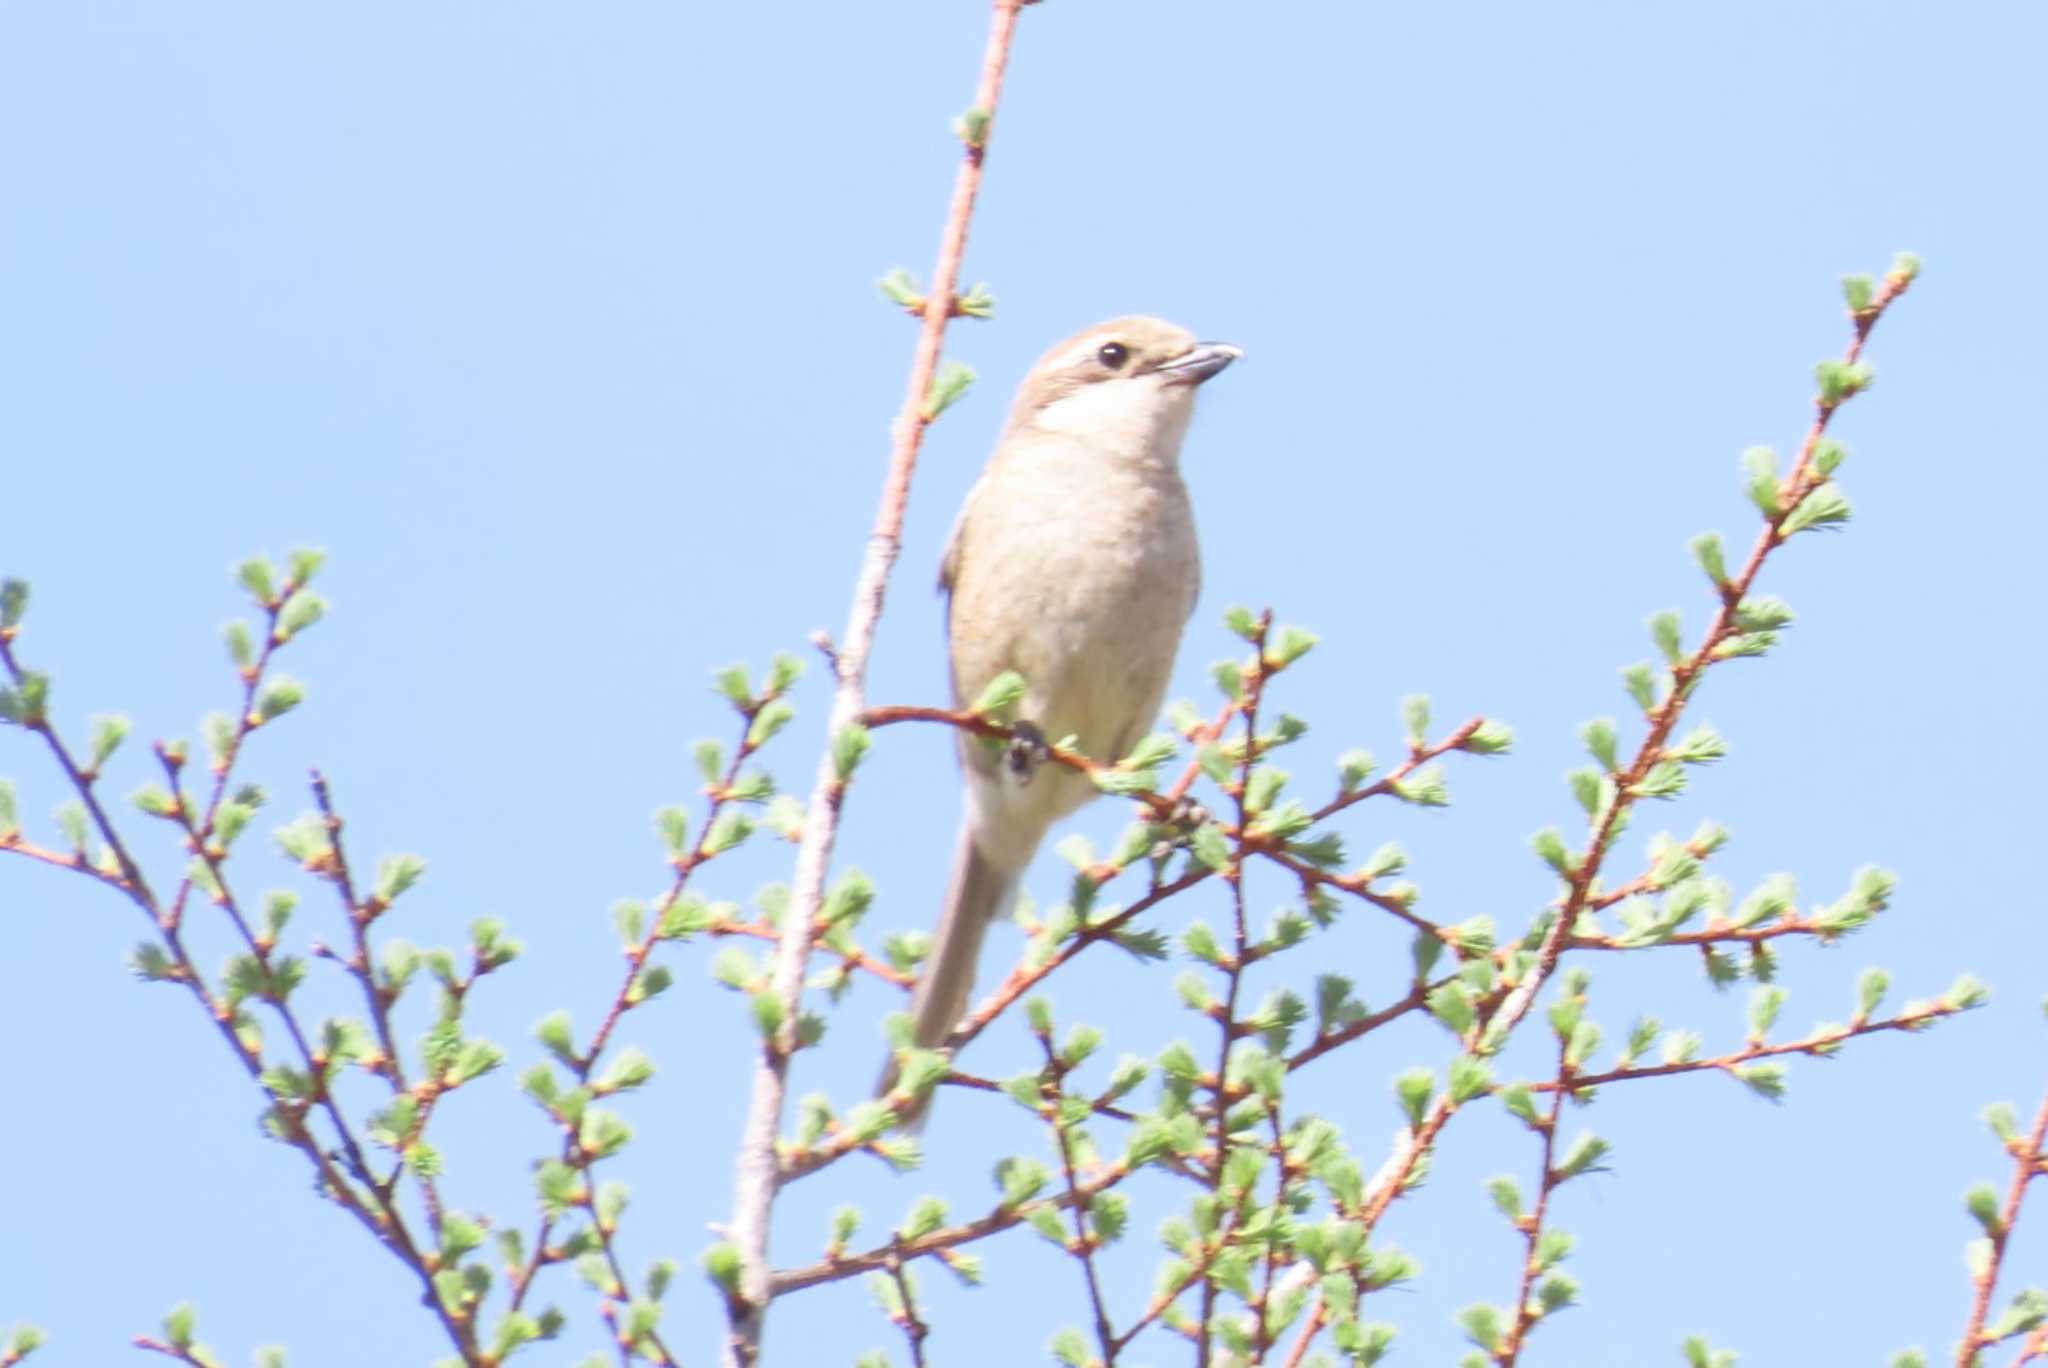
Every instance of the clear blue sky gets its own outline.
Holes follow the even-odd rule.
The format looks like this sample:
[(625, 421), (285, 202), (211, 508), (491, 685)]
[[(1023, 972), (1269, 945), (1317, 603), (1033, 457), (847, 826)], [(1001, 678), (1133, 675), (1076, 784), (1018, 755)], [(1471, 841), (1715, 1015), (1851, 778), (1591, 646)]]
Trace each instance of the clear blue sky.
[[(1895, 910), (1847, 947), (1787, 955), (1788, 1026), (1845, 1016), (1856, 971), (1882, 963), (1915, 995), (1975, 968), (1999, 990), (1995, 1006), (1926, 1038), (1882, 1038), (1796, 1070), (1783, 1108), (1708, 1077), (1612, 1090), (1586, 1118), (1615, 1143), (1614, 1169), (1559, 1198), (1587, 1301), (1542, 1332), (1532, 1361), (1603, 1368), (1672, 1361), (1686, 1332), (1742, 1350), (1745, 1368), (1870, 1363), (1903, 1344), (1949, 1345), (1965, 1312), (1962, 1190), (2003, 1170), (1976, 1111), (2041, 1089), (2048, 951), (2038, 880), (2043, 349), (2042, 10), (2019, 3), (1278, 7), (1053, 0), (1026, 14), (967, 272), (994, 285), (998, 319), (956, 329), (952, 350), (985, 378), (932, 434), (873, 676), (877, 701), (934, 701), (945, 687), (932, 567), (1024, 365), (1052, 339), (1113, 312), (1158, 311), (1248, 353), (1207, 395), (1187, 456), (1207, 565), (1177, 692), (1204, 697), (1226, 605), (1270, 603), (1327, 638), (1284, 697), (1317, 725), (1293, 765), (1313, 791), (1344, 747), (1396, 748), (1398, 696), (1428, 690), (1446, 719), (1488, 710), (1520, 730), (1513, 758), (1456, 765), (1450, 814), (1371, 813), (1346, 828), (1354, 849), (1406, 840), (1430, 910), (1520, 923), (1548, 894), (1526, 835), (1567, 817), (1579, 722), (1625, 709), (1615, 669), (1650, 652), (1641, 621), (1668, 604), (1705, 619), (1684, 539), (1711, 526), (1748, 540), (1735, 457), (1749, 443), (1796, 444), (1816, 361), (1842, 344), (1836, 277), (1916, 249), (1928, 271), (1873, 345), (1879, 385), (1844, 418), (1855, 526), (1785, 554), (1768, 582), (1803, 614), (1779, 655), (1718, 673), (1700, 705), (1735, 747), (1667, 820), (1725, 819), (1737, 886), (1788, 868), (1820, 899), (1873, 859), (1902, 876)], [(508, 918), (530, 955), (479, 995), (476, 1022), (530, 1060), (529, 1024), (557, 1006), (589, 1024), (618, 973), (607, 905), (661, 882), (648, 812), (693, 790), (688, 742), (726, 727), (707, 672), (840, 626), (913, 336), (870, 285), (889, 266), (927, 269), (984, 26), (983, 6), (93, 3), (0, 12), (0, 567), (37, 585), (28, 653), (54, 673), (62, 718), (124, 708), (145, 736), (186, 734), (229, 694), (214, 629), (238, 607), (224, 569), (256, 548), (329, 547), (334, 615), (293, 652), (312, 702), (256, 749), (253, 769), (292, 814), (306, 763), (329, 768), (362, 851), (421, 850), (433, 871), (391, 930), (433, 944), (484, 912)], [(257, 1138), (253, 1092), (184, 997), (127, 978), (135, 912), (69, 876), (2, 864), (0, 1316), (45, 1324), (51, 1364), (102, 1364), (182, 1297), (230, 1363), (275, 1340), (310, 1368), (425, 1362), (441, 1345), (399, 1267), (308, 1190), (300, 1156)], [(749, 1030), (692, 948), (671, 998), (630, 1025), (666, 1073), (633, 1107), (631, 1257), (693, 1259), (725, 1208)], [(1424, 1260), (1424, 1280), (1383, 1300), (1409, 1364), (1453, 1361), (1457, 1306), (1509, 1297), (1518, 1253), (1478, 1180), (1535, 1158), (1476, 1115), (1385, 1232)], [(940, 891), (957, 798), (943, 737), (889, 733), (853, 802), (844, 850), (880, 882), (875, 927), (923, 926)], [(948, 1096), (923, 1177), (850, 1166), (792, 1191), (776, 1239), (783, 1263), (814, 1255), (831, 1205), (857, 1199), (877, 1233), (925, 1189), (984, 1205), (991, 1161), (1026, 1140), (999, 1104)], [(1028, 1363), (1079, 1302), (1072, 1269), (1025, 1236), (988, 1246), (989, 1291), (931, 1276), (938, 1362)], [(446, 1116), (454, 1201), (524, 1219), (526, 1163), (551, 1141), (507, 1074)], [(1741, 1036), (1742, 996), (1712, 997), (1679, 955), (1597, 963), (1596, 1014), (1616, 1033), (1644, 1000), (1724, 1046)], [(1377, 1153), (1396, 1122), (1387, 1080), (1447, 1047), (1422, 1026), (1320, 1067), (1310, 1095)], [(1144, 1053), (1189, 1030), (1163, 969), (1102, 963), (1052, 994)], [(836, 1363), (895, 1338), (854, 1285), (787, 1306), (771, 1332), (775, 1363)], [(799, 1084), (856, 1096), (872, 1076), (881, 996), (862, 989)], [(1359, 918), (1317, 952), (1386, 999), (1397, 943)], [(693, 1277), (673, 1295), (669, 1339), (697, 1365), (712, 1358), (713, 1301)], [(799, 789), (811, 771), (824, 691), (814, 669), (775, 769)], [(0, 750), (38, 821), (57, 799), (47, 767), (17, 733)], [(1145, 1206), (1113, 1277), (1125, 1309), (1143, 1300), (1156, 1207)], [(729, 897), (787, 873), (768, 847), (713, 869)], [(576, 1316), (576, 1355), (596, 1344), (591, 1300), (566, 1272), (550, 1288)], [(2018, 1248), (2019, 1276), (2048, 1281), (2047, 1212)], [(1015, 1034), (997, 1034), (970, 1061), (1001, 1074), (1024, 1058)], [(1105, 802), (1075, 824), (1104, 835), (1124, 819)]]

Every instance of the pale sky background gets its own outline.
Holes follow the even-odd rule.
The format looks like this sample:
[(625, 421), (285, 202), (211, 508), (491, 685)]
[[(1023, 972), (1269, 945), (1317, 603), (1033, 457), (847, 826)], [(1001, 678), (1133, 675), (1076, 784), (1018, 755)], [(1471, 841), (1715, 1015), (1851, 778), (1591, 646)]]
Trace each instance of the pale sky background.
[[(1709, 526), (1749, 543), (1736, 454), (1804, 431), (1812, 365), (1845, 341), (1836, 278), (1918, 250), (1927, 274), (1874, 340), (1878, 386), (1842, 419), (1856, 524), (1789, 549), (1766, 582), (1803, 614), (1778, 655), (1717, 672), (1699, 704), (1734, 754), (1630, 840), (1717, 815), (1736, 832), (1723, 871), (1741, 888), (1784, 868), (1818, 901), (1874, 859), (1902, 876), (1895, 909), (1848, 946), (1786, 954), (1787, 1029), (1846, 1016), (1861, 967), (1891, 966), (1901, 1001), (1976, 969), (1998, 990), (1993, 1007), (1926, 1037), (1882, 1037), (1796, 1068), (1782, 1108), (1711, 1077), (1614, 1088), (1584, 1117), (1616, 1145), (1611, 1171), (1560, 1194), (1586, 1302), (1541, 1331), (1527, 1362), (1598, 1368), (1674, 1362), (1688, 1332), (1740, 1350), (1744, 1368), (1874, 1364), (1904, 1345), (1949, 1346), (1966, 1311), (1964, 1188), (2007, 1171), (1976, 1113), (2048, 1084), (2040, 820), (2043, 209), (2043, 10), (2023, 3), (1296, 5), (1051, 0), (1026, 14), (967, 267), (1000, 298), (995, 322), (957, 326), (950, 350), (985, 378), (931, 435), (872, 679), (876, 701), (936, 701), (945, 687), (933, 565), (1022, 370), (1047, 343), (1107, 314), (1157, 311), (1248, 352), (1207, 394), (1187, 454), (1207, 565), (1175, 692), (1204, 699), (1227, 605), (1268, 603), (1326, 637), (1280, 698), (1316, 725), (1288, 763), (1314, 796), (1347, 746), (1398, 749), (1397, 698), (1427, 690), (1448, 722), (1484, 709), (1519, 728), (1512, 758), (1454, 764), (1451, 812), (1359, 811), (1343, 823), (1352, 850), (1407, 841), (1428, 912), (1521, 925), (1549, 894), (1527, 834), (1568, 819), (1578, 723), (1627, 708), (1615, 670), (1649, 654), (1645, 615), (1679, 605), (1696, 632), (1709, 604), (1683, 542)], [(708, 673), (841, 625), (914, 335), (870, 283), (892, 265), (928, 270), (985, 25), (984, 6), (71, 3), (0, 10), (0, 570), (36, 583), (26, 656), (53, 671), (62, 721), (126, 709), (143, 737), (188, 734), (231, 690), (214, 631), (240, 607), (225, 568), (254, 549), (327, 546), (333, 616), (290, 653), (312, 699), (252, 753), (280, 820), (301, 810), (304, 767), (330, 770), (360, 854), (417, 849), (433, 869), (386, 930), (436, 944), (484, 912), (505, 916), (530, 953), (476, 996), (473, 1023), (531, 1062), (530, 1024), (562, 1006), (587, 1030), (619, 973), (607, 906), (662, 882), (648, 812), (694, 791), (689, 742), (728, 729)], [(406, 1274), (341, 1213), (311, 1198), (301, 1155), (257, 1137), (257, 1096), (187, 999), (123, 971), (140, 919), (79, 878), (1, 862), (0, 1316), (44, 1325), (47, 1364), (107, 1364), (181, 1298), (229, 1364), (278, 1341), (306, 1368), (425, 1363), (444, 1349)], [(696, 946), (673, 955), (679, 987), (625, 1030), (665, 1071), (630, 1113), (628, 1256), (684, 1260), (666, 1330), (690, 1365), (712, 1360), (718, 1320), (693, 1261), (725, 1210), (751, 1030)], [(1535, 1155), (1484, 1107), (1456, 1125), (1433, 1180), (1383, 1227), (1426, 1271), (1369, 1310), (1402, 1326), (1396, 1364), (1455, 1362), (1458, 1306), (1511, 1297), (1519, 1249), (1480, 1184)], [(852, 800), (843, 853), (880, 883), (870, 937), (932, 917), (958, 801), (944, 737), (888, 732)], [(814, 1258), (832, 1205), (858, 1200), (876, 1238), (925, 1190), (983, 1210), (996, 1157), (1042, 1143), (1004, 1102), (948, 1095), (926, 1174), (896, 1179), (863, 1159), (791, 1190), (776, 1233), (780, 1263)], [(936, 1363), (1030, 1364), (1084, 1306), (1074, 1267), (1027, 1234), (987, 1244), (988, 1289), (928, 1274)], [(530, 1223), (526, 1165), (554, 1142), (506, 1072), (449, 1105), (441, 1135), (454, 1203)], [(1212, 1037), (1170, 1000), (1177, 969), (1093, 955), (1052, 989), (1063, 1019), (1095, 1019), (1114, 1053)], [(1449, 1057), (1445, 1036), (1412, 1023), (1305, 1075), (1302, 1092), (1377, 1156), (1394, 1128), (1393, 1074)], [(1644, 1001), (1725, 1049), (1740, 1039), (1746, 988), (1718, 998), (1675, 951), (1596, 962), (1595, 1012), (1616, 1039)], [(854, 1283), (779, 1308), (770, 1361), (827, 1365), (900, 1340)], [(863, 986), (797, 1084), (859, 1097), (876, 1066), (883, 995)], [(1346, 968), (1381, 1003), (1405, 970), (1400, 939), (1354, 915), (1298, 966)], [(1111, 1288), (1126, 1321), (1150, 1288), (1162, 1183), (1145, 1182)], [(806, 787), (826, 692), (814, 667), (771, 768)], [(568, 1364), (599, 1345), (593, 1298), (564, 1270), (541, 1288), (573, 1313), (572, 1335), (522, 1361)], [(40, 831), (59, 795), (40, 753), (10, 733), (0, 753)], [(706, 890), (739, 898), (788, 869), (767, 843), (706, 871)], [(2048, 1211), (2017, 1242), (2015, 1278), (2048, 1282)], [(979, 1042), (968, 1065), (1008, 1074), (1027, 1057), (1015, 1030)], [(294, 877), (253, 837), (246, 881)], [(1103, 802), (1073, 825), (1106, 839), (1125, 814)], [(145, 776), (138, 744), (108, 781), (122, 795)], [(299, 930), (337, 935), (330, 907), (311, 900)], [(1161, 920), (1218, 912), (1210, 889)]]

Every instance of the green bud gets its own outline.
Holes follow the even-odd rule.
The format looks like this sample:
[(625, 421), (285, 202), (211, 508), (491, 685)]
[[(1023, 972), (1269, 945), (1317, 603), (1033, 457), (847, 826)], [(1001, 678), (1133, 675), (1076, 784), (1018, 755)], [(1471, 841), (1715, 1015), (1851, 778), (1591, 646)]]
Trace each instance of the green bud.
[(1412, 748), (1421, 748), (1425, 743), (1431, 715), (1430, 699), (1427, 695), (1411, 694), (1402, 699), (1401, 710), (1404, 732)]
[(326, 601), (319, 595), (308, 590), (300, 590), (285, 601), (279, 612), (274, 632), (278, 641), (288, 641), (317, 623), (325, 616)]
[(2005, 1229), (1999, 1206), (1999, 1200), (1996, 1192), (1990, 1184), (1979, 1184), (1969, 1189), (1965, 1196), (1965, 1208), (1983, 1229), (1986, 1235), (1994, 1239), (1998, 1238)]
[(242, 588), (267, 609), (276, 601), (276, 570), (267, 557), (257, 556), (244, 561), (235, 568), (236, 577)]
[(1513, 730), (1505, 724), (1492, 719), (1485, 719), (1462, 744), (1462, 749), (1474, 753), (1485, 755), (1501, 754), (1511, 750), (1513, 742)]
[(18, 627), (24, 616), (30, 595), (30, 587), (27, 581), (17, 578), (0, 579), (0, 631), (10, 631)]
[(985, 146), (993, 115), (989, 110), (976, 106), (965, 111), (954, 120), (953, 129), (956, 136), (971, 149), (979, 150)]
[(934, 420), (965, 394), (977, 376), (973, 369), (957, 361), (948, 360), (940, 368), (932, 383), (922, 414), (926, 421)]
[(288, 675), (279, 674), (271, 677), (265, 684), (255, 700), (254, 711), (261, 723), (272, 722), (298, 706), (305, 698), (305, 688), (300, 682)]
[(1583, 1132), (1575, 1138), (1556, 1165), (1554, 1171), (1556, 1181), (1562, 1182), (1591, 1171), (1603, 1169), (1602, 1160), (1611, 1152), (1607, 1142), (1589, 1132)]
[(1653, 667), (1646, 663), (1638, 663), (1625, 668), (1622, 673), (1626, 689), (1639, 708), (1646, 713), (1651, 712), (1656, 706), (1656, 694)]
[(742, 1267), (741, 1254), (731, 1243), (720, 1242), (707, 1249), (701, 1257), (701, 1263), (708, 1277), (729, 1296), (739, 1296)]
[(1716, 586), (1724, 586), (1729, 582), (1722, 539), (1718, 533), (1706, 532), (1694, 537), (1689, 545), (1700, 568)]
[(1868, 363), (1828, 359), (1815, 367), (1823, 406), (1832, 408), (1868, 388), (1874, 378), (1872, 369)]
[(876, 282), (881, 292), (894, 303), (912, 312), (921, 311), (925, 304), (925, 297), (918, 289), (914, 279), (904, 268), (894, 268)]
[(996, 299), (986, 282), (977, 282), (964, 294), (956, 297), (955, 308), (957, 313), (964, 316), (982, 319), (992, 318), (996, 307)]
[(1786, 1069), (1774, 1061), (1764, 1061), (1738, 1067), (1733, 1071), (1737, 1079), (1752, 1090), (1769, 1101), (1781, 1101), (1785, 1093)]
[(324, 566), (328, 554), (324, 550), (316, 548), (295, 548), (287, 554), (289, 582), (292, 587), (302, 587), (312, 581)]
[(1432, 1069), (1417, 1067), (1404, 1072), (1395, 1079), (1395, 1090), (1403, 1112), (1408, 1119), (1411, 1128), (1420, 1128), (1435, 1090), (1435, 1075)]
[(1839, 526), (1849, 520), (1852, 514), (1851, 506), (1836, 484), (1830, 481), (1812, 489), (1784, 519), (1779, 528), (1782, 538), (1802, 531)]
[(1289, 666), (1306, 654), (1319, 643), (1319, 637), (1306, 629), (1291, 625), (1282, 625), (1275, 630), (1265, 655), (1265, 663), (1271, 669), (1277, 670)]
[(1780, 486), (1776, 453), (1768, 447), (1751, 447), (1743, 453), (1742, 460), (1746, 478), (1746, 488), (1752, 502), (1767, 519), (1776, 519), (1780, 512)]

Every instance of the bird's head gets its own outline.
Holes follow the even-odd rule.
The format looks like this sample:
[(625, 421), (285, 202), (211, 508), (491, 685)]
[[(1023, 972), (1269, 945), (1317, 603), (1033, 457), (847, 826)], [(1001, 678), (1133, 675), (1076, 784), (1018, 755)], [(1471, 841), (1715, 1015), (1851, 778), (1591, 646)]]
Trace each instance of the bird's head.
[(1052, 347), (1037, 362), (1019, 387), (1010, 422), (1012, 432), (1031, 430), (1097, 436), (1106, 441), (1136, 441), (1149, 447), (1163, 439), (1176, 452), (1191, 412), (1196, 389), (1242, 355), (1241, 349), (1225, 343), (1200, 341), (1184, 329), (1156, 317), (1128, 316), (1097, 324)]

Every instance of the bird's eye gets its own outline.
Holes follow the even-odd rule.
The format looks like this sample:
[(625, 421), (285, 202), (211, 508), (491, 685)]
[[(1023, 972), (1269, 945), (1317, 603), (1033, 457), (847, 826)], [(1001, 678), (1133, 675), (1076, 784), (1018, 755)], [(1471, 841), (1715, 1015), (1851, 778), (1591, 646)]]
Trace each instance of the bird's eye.
[(1122, 343), (1111, 342), (1102, 346), (1098, 352), (1098, 358), (1104, 366), (1112, 370), (1120, 369), (1128, 359), (1128, 350)]

